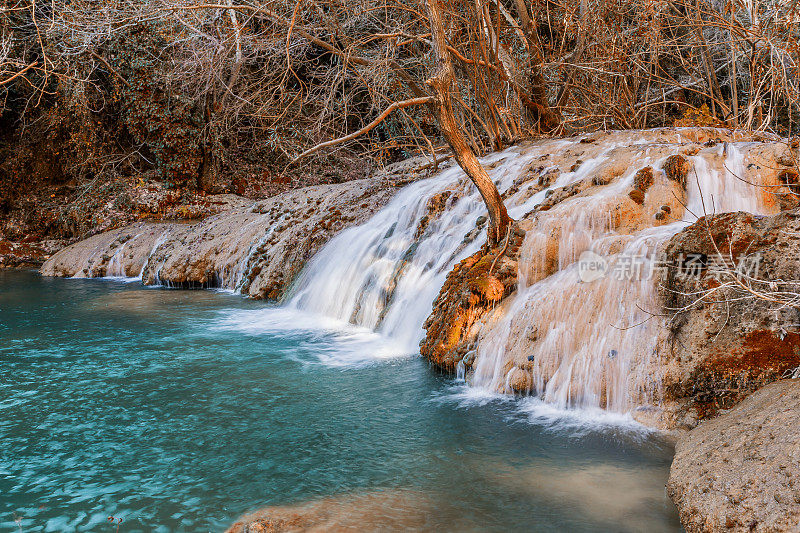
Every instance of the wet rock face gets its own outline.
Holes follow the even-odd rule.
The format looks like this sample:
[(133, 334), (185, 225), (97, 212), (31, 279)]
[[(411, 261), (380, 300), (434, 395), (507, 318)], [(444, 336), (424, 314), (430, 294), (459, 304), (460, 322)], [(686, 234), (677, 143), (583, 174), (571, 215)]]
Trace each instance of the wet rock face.
[(652, 186), (655, 181), (653, 167), (648, 166), (639, 170), (634, 177), (634, 188), (629, 193), (629, 197), (635, 202), (640, 205), (644, 204), (647, 190)]
[(663, 165), (663, 169), (667, 178), (678, 183), (682, 188), (686, 189), (687, 177), (691, 169), (691, 164), (687, 158), (682, 155), (676, 155), (669, 156)]
[(431, 221), (439, 217), (445, 210), (449, 201), (451, 202), (457, 199), (458, 195), (454, 195), (452, 191), (444, 191), (434, 195), (428, 200), (426, 215), (422, 217), (415, 233), (415, 239), (419, 239), (426, 231)]
[(661, 279), (664, 313), (670, 318), (659, 342), (660, 351), (665, 361), (664, 392), (673, 425), (692, 427), (700, 420), (711, 417), (721, 409), (727, 409), (761, 386), (786, 376), (800, 366), (800, 312), (796, 304), (785, 305), (781, 302), (794, 292), (800, 292), (800, 211), (795, 210), (770, 217), (760, 217), (741, 212), (705, 217), (672, 238), (665, 249), (671, 265)]
[(790, 210), (800, 206), (800, 175), (796, 169), (786, 169), (779, 174), (778, 181), (782, 186), (777, 189), (774, 193), (778, 201), (781, 210)]
[[(473, 346), (478, 333), (477, 326), (481, 319), (502, 300), (516, 289), (518, 269), (517, 258), (525, 233), (516, 225), (505, 242), (491, 249), (485, 246), (478, 252), (458, 263), (448, 276), (433, 306), (433, 312), (425, 322), (426, 336), (420, 346), (421, 355), (441, 369), (452, 372)], [(472, 363), (467, 359), (464, 363), (469, 367)]]
[(650, 165), (639, 170), (634, 177), (634, 184), (636, 188), (644, 192), (646, 192), (653, 184), (655, 180), (653, 168)]
[(678, 442), (667, 487), (669, 495), (678, 507), (682, 524), (687, 532), (771, 532), (800, 531), (800, 441), (797, 434), (800, 417), (800, 379), (778, 381), (761, 389), (734, 408), (712, 420), (704, 422)]
[(549, 191), (544, 201), (536, 208), (540, 212), (549, 210), (568, 199), (577, 195), (585, 191), (597, 183), (590, 179), (587, 179), (576, 183)]
[[(510, 208), (537, 195), (537, 201), (516, 214), (527, 235), (516, 258), (526, 290), (507, 293), (505, 279), (498, 279), (505, 295), (499, 302), (484, 306), (480, 301), (481, 290), (490, 286), (475, 269), (481, 254), (462, 264), (450, 274), (426, 325), (427, 335), (420, 351), (440, 368), (461, 373), (472, 384), (501, 392), (537, 395), (549, 401), (619, 410), (644, 409), (651, 425), (672, 427), (678, 418), (663, 418), (661, 376), (666, 364), (684, 356), (671, 354), (673, 338), (656, 343), (662, 321), (655, 279), (650, 285), (616, 282), (613, 271), (595, 282), (582, 284), (573, 266), (588, 249), (607, 259), (606, 268), (625, 264), (620, 255), (656, 257), (671, 234), (680, 228), (669, 224), (695, 218), (686, 208), (701, 182), (706, 189), (731, 180), (726, 166), (759, 186), (751, 200), (768, 212), (778, 212), (772, 192), (781, 168), (777, 162), (786, 147), (773, 139), (743, 144), (717, 130), (711, 137), (700, 131), (684, 131), (672, 138), (643, 138), (641, 143), (620, 143), (617, 134), (601, 134), (591, 143), (569, 143), (520, 165), (519, 175), (503, 194)], [(671, 378), (687, 391), (671, 392), (670, 409), (696, 396), (709, 403), (720, 382), (715, 373), (694, 383), (689, 375)], [(749, 367), (764, 368), (763, 355), (772, 348), (772, 339), (754, 332), (747, 340), (752, 349)], [(731, 404), (746, 395), (730, 380), (724, 386), (736, 392)], [(598, 331), (595, 324), (634, 326)], [(697, 416), (685, 408), (680, 423)], [(738, 205), (736, 191), (725, 205)], [(622, 300), (619, 310), (608, 304)], [(558, 340), (547, 334), (558, 330)], [(700, 173), (695, 180), (694, 165)]]

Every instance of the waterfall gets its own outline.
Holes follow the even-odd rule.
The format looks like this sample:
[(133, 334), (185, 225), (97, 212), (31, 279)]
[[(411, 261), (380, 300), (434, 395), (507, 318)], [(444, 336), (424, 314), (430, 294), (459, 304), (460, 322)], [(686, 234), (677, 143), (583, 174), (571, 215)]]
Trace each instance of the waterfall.
[[(621, 224), (610, 219), (608, 201), (617, 192), (613, 186), (584, 200), (576, 199), (555, 217), (543, 217), (527, 236), (521, 261), (518, 291), (505, 313), (480, 339), (472, 382), (474, 386), (508, 393), (521, 388), (558, 407), (599, 407), (618, 412), (626, 412), (638, 406), (657, 403), (660, 396), (660, 365), (655, 364), (656, 337), (664, 319), (657, 315), (658, 252), (670, 237), (704, 214), (743, 210), (759, 214), (769, 214), (758, 187), (743, 180), (745, 175), (743, 153), (733, 144), (719, 144), (717, 152), (689, 157), (694, 169), (687, 178), (686, 207), (683, 220), (657, 227), (647, 227), (631, 232)], [(607, 262), (608, 272), (626, 272), (634, 276), (607, 275), (591, 282), (583, 282), (576, 261), (581, 252), (592, 251)], [(541, 242), (549, 226), (559, 226), (559, 263), (557, 272), (547, 276), (542, 273), (541, 258), (547, 254)], [(633, 172), (618, 182), (622, 188), (630, 184)], [(658, 168), (664, 163), (662, 158), (653, 165)]]
[[(562, 407), (602, 407), (622, 413), (645, 401), (641, 394), (658, 388), (659, 378), (648, 373), (654, 367), (650, 364), (659, 322), (650, 313), (657, 308), (655, 283), (645, 276), (640, 279), (618, 279), (611, 274), (587, 284), (581, 281), (577, 262), (573, 262), (555, 273), (529, 285), (521, 285), (508, 311), (494, 327), (490, 327), (479, 343), (473, 380), (473, 386), (512, 393), (511, 381), (516, 373), (526, 369), (532, 376), (532, 382), (526, 388), (547, 402)], [(654, 267), (650, 259), (661, 244), (679, 229), (676, 224), (643, 230), (615, 257), (610, 257), (612, 265), (626, 257), (645, 259), (638, 267), (644, 274)], [(589, 249), (601, 250), (604, 238), (597, 238), (589, 244)], [(515, 355), (525, 361), (520, 365), (507, 368)], [(567, 240), (573, 235), (569, 232), (563, 239)]]
[(767, 214), (770, 210), (765, 206), (757, 187), (744, 178), (748, 175), (745, 165), (743, 153), (735, 143), (727, 143), (716, 146), (717, 158), (723, 161), (722, 168), (714, 168), (706, 157), (695, 156), (691, 158), (696, 172), (694, 176), (690, 174), (687, 185), (689, 194), (687, 210), (694, 214), (692, 218), (708, 214), (738, 211), (745, 211), (757, 214)]
[[(551, 139), (521, 144), (480, 159), (525, 236), (519, 248), (516, 291), (479, 319), (459, 348), (468, 354), (454, 365), (458, 380), (482, 391), (529, 394), (556, 407), (601, 408), (622, 413), (659, 402), (661, 381), (657, 338), (663, 330), (657, 287), (665, 242), (702, 215), (742, 210), (767, 216), (779, 208), (770, 194), (779, 173), (775, 162), (785, 150), (778, 142), (737, 140), (735, 133), (706, 129), (599, 132), (585, 138)], [(281, 199), (232, 211), (225, 220), (212, 217), (198, 224), (141, 225), (96, 236), (84, 243), (86, 266), (73, 274), (78, 277), (101, 275), (115, 277), (137, 272), (146, 283), (185, 286), (196, 282), (234, 292), (269, 294), (292, 276), (294, 268), (323, 238), (315, 229), (319, 223), (329, 235), (328, 215), (341, 215), (342, 224), (374, 212), (366, 222), (340, 231), (318, 250), (289, 288), (282, 306), (266, 306), (256, 314), (225, 322), (246, 332), (317, 329), (347, 338), (351, 348), (340, 364), (415, 354), (424, 335), (423, 325), (447, 277), (458, 262), (476, 253), (486, 243), (486, 208), (479, 193), (457, 165), (452, 165), (402, 188), (376, 212), (363, 200), (376, 193), (381, 203), (391, 195), (374, 182), (349, 189), (334, 201), (327, 188), (301, 189)], [(220, 219), (225, 224), (206, 234)], [(349, 205), (361, 209), (346, 214)]]
[[(266, 229), (261, 237), (250, 245), (246, 254), (242, 255), (238, 261), (228, 264), (216, 273), (221, 290), (228, 292), (237, 293), (242, 292), (248, 280), (250, 274), (253, 268), (257, 254), (267, 242), (274, 234), (277, 227), (281, 222), (281, 219), (266, 226)], [(267, 217), (261, 217), (250, 222), (244, 227), (257, 226), (262, 227)]]
[(479, 247), (478, 238), (456, 257), (452, 257), (458, 245), (481, 212), (481, 204), (469, 195), (449, 202), (444, 221), (435, 221), (417, 241), (415, 235), (426, 212), (429, 199), (440, 192), (451, 191), (457, 194), (460, 171), (452, 167), (433, 178), (415, 183), (405, 188), (383, 209), (364, 225), (347, 229), (336, 236), (312, 259), (297, 282), (297, 288), (288, 306), (333, 317), (379, 331), (395, 339), (410, 351), (414, 351), (421, 337), (421, 326), (451, 264)]
[[(424, 334), (422, 326), (448, 273), (458, 261), (476, 252), (485, 241), (485, 226), (476, 227), (476, 222), (486, 211), (480, 196), (458, 167), (453, 166), (432, 177), (407, 186), (365, 224), (342, 231), (314, 256), (297, 281), (288, 307), (333, 317), (375, 330), (396, 341), (409, 353), (415, 352)], [(481, 160), (501, 192), (508, 190), (530, 162), (542, 154), (538, 151), (511, 148)], [(512, 217), (531, 209), (536, 202), (532, 199), (511, 209)], [(442, 213), (430, 213), (429, 203), (444, 194)], [(564, 145), (563, 140), (546, 143), (552, 148)]]
[[(105, 276), (111, 278), (124, 279), (128, 279), (125, 268), (125, 251), (128, 244), (133, 244), (142, 234), (141, 232), (134, 235), (120, 245), (110, 259), (106, 268)], [(133, 279), (141, 279), (141, 275), (137, 278), (130, 278)]]
[(124, 278), (125, 276), (123, 260), (125, 247), (127, 243), (126, 241), (117, 249), (109, 261), (106, 271), (106, 277), (119, 278)]
[[(138, 275), (138, 279), (143, 279), (145, 272), (149, 265), (152, 258), (163, 244), (167, 241), (169, 234), (169, 230), (164, 230), (155, 241), (147, 256), (143, 262), (141, 269)], [(163, 266), (162, 264), (155, 276), (156, 284), (160, 284), (160, 281), (158, 277), (158, 273)]]
[[(613, 133), (585, 143), (579, 139), (551, 140), (514, 147), (481, 159), (501, 193), (512, 217), (522, 222), (527, 234), (520, 253), (518, 290), (486, 320), (479, 337), (472, 369), (459, 362), (458, 377), (477, 387), (496, 392), (528, 392), (557, 407), (597, 407), (620, 412), (658, 401), (660, 378), (654, 359), (656, 338), (663, 319), (656, 314), (658, 253), (669, 238), (704, 214), (743, 210), (759, 214), (773, 213), (758, 186), (744, 178), (756, 179), (745, 165), (746, 152), (757, 143), (731, 142), (704, 145), (673, 130)], [(485, 241), (485, 205), (459, 168), (453, 165), (434, 176), (408, 185), (366, 223), (340, 232), (314, 256), (295, 283), (285, 306), (292, 310), (315, 313), (373, 330), (399, 344), (406, 353), (415, 353), (424, 333), (422, 326), (447, 275), (458, 261), (476, 252)], [(684, 188), (667, 179), (662, 169), (666, 160), (688, 144), (694, 148), (681, 151), (692, 166)], [(608, 274), (589, 283), (581, 277), (581, 256), (590, 252), (605, 261)], [(644, 200), (635, 203), (629, 195), (638, 174), (648, 166), (657, 179)], [(555, 193), (566, 197), (544, 212), (535, 209)], [(625, 265), (638, 271), (632, 279), (609, 274)]]

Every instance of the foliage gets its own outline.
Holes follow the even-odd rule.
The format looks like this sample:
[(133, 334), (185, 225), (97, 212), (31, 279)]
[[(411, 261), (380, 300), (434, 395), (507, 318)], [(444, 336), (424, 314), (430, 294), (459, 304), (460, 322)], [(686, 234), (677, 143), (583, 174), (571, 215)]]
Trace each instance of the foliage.
[[(426, 1), (330, 0), (223, 0), (205, 3), (180, 0), (109, 0), (101, 4), (88, 0), (7, 0), (0, 9), (0, 183), (32, 188), (40, 181), (80, 184), (119, 176), (144, 176), (176, 187), (195, 187), (212, 192), (256, 189), (249, 184), (261, 181), (288, 186), (310, 183), (327, 175), (364, 175), (332, 169), (330, 151), (320, 150), (296, 166), (286, 166), (309, 147), (362, 130), (392, 104), (431, 93), (425, 82), (434, 69)], [(689, 123), (795, 134), (800, 120), (800, 5), (776, 0), (571, 0), (566, 2), (511, 0), (435, 0), (443, 11), (448, 47), (456, 72), (453, 100), (458, 121), (471, 147), (478, 153), (499, 149), (524, 138), (608, 128), (639, 128)], [(337, 146), (335, 167), (363, 169), (442, 148), (435, 119), (424, 106), (399, 108), (364, 135)], [(56, 161), (43, 162), (46, 153), (59, 155)]]
[(206, 149), (204, 130), (207, 125), (200, 102), (170, 89), (164, 81), (169, 79), (169, 74), (158, 51), (168, 51), (169, 43), (164, 37), (163, 25), (156, 20), (133, 26), (118, 34), (116, 39), (110, 44), (111, 54), (118, 71), (127, 83), (113, 78), (112, 98), (118, 101), (121, 108), (120, 121), (130, 134), (134, 145), (143, 148), (142, 158), (147, 159), (152, 154), (152, 163), (161, 177), (169, 183), (181, 184), (198, 178)]

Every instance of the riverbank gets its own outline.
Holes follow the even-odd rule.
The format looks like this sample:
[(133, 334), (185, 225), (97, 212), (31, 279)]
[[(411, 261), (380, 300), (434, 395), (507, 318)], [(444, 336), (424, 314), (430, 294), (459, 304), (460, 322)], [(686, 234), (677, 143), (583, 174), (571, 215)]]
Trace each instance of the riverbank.
[(254, 298), (278, 299), (310, 258), (334, 235), (344, 228), (362, 223), (387, 203), (402, 186), (427, 175), (428, 167), (424, 160), (414, 159), (391, 167), (369, 179), (351, 181), (339, 184), (313, 186), (294, 190), (257, 202), (231, 196), (225, 197), (227, 209), (196, 222), (166, 221), (145, 221), (96, 235), (64, 249), (45, 262), (41, 270), (44, 275), (66, 277), (140, 277), (145, 284), (189, 288), (221, 288), (238, 292)]
[(683, 525), (687, 532), (758, 531), (797, 531), (800, 519), (800, 444), (797, 433), (797, 422), (800, 411), (800, 379), (781, 381), (765, 386), (728, 411), (694, 429), (678, 443), (667, 486), (669, 494), (678, 507)]
[(64, 241), (52, 240), (29, 242), (19, 242), (4, 240), (0, 239), (0, 269), (34, 268), (38, 268), (57, 251), (67, 246), (68, 242)]

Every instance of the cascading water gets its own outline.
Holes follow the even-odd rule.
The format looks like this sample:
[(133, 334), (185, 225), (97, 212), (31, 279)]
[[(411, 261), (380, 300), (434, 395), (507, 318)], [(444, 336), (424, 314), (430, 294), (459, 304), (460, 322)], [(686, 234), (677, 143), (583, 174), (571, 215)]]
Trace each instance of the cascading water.
[[(591, 147), (585, 159), (565, 169), (562, 162), (586, 147), (577, 140), (553, 140), (530, 147), (515, 147), (482, 160), (515, 219), (531, 219), (521, 253), (518, 292), (484, 326), (471, 373), (460, 362), (458, 375), (476, 387), (503, 392), (526, 391), (560, 407), (600, 407), (622, 413), (658, 399), (660, 379), (652, 360), (660, 319), (655, 317), (657, 253), (666, 240), (702, 214), (740, 210), (766, 214), (771, 210), (762, 200), (757, 187), (740, 178), (746, 174), (743, 155), (735, 143), (723, 143), (688, 157), (695, 169), (688, 175), (684, 200), (658, 182), (652, 189), (674, 207), (672, 221), (653, 227), (652, 214), (640, 214), (625, 202), (638, 170), (650, 165), (657, 174), (682, 138), (657, 139), (633, 132), (623, 141), (612, 137)], [(481, 199), (456, 166), (407, 187), (366, 224), (343, 231), (316, 254), (295, 285), (288, 307), (329, 316), (374, 330), (400, 343), (405, 351), (413, 353), (424, 334), (422, 325), (446, 276), (456, 262), (478, 250), (485, 238), (483, 229), (475, 231), (477, 218), (486, 212)], [(580, 279), (578, 259), (588, 249), (605, 258), (610, 271), (625, 264), (637, 270), (635, 280), (609, 275), (587, 284)], [(531, 218), (530, 213), (556, 190), (595, 179), (593, 193), (569, 198), (548, 212)], [(442, 213), (431, 213), (430, 205), (443, 193), (448, 194)], [(545, 187), (535, 187), (548, 173), (557, 177)]]
[[(150, 260), (156, 253), (159, 249), (166, 241), (169, 235), (168, 231), (163, 231), (159, 237), (155, 241), (146, 259), (143, 263), (140, 271), (138, 277), (142, 279), (146, 268), (149, 266)], [(155, 274), (156, 284), (160, 284), (160, 280), (158, 276), (158, 273), (163, 266), (163, 264)]]
[[(458, 167), (451, 167), (434, 177), (409, 185), (367, 223), (341, 232), (314, 256), (297, 281), (288, 307), (333, 317), (378, 331), (400, 342), (410, 352), (415, 351), (423, 335), (422, 325), (447, 274), (458, 261), (476, 252), (485, 241), (485, 230), (474, 231), (477, 219), (485, 213), (485, 207), (479, 195)], [(573, 145), (574, 141), (555, 140), (542, 143), (534, 147), (515, 147), (483, 159), (483, 163), (500, 191), (505, 192), (517, 182), (519, 190), (505, 200), (510, 216), (521, 219), (546, 197), (548, 188), (531, 195), (536, 177), (555, 168), (544, 163), (530, 178), (532, 164)], [(551, 188), (563, 187), (590, 177), (598, 166), (609, 159), (609, 153), (619, 146), (608, 142), (596, 156), (584, 162), (578, 169), (561, 173)], [(443, 193), (449, 193), (443, 213), (433, 219), (419, 236), (419, 229), (430, 214), (427, 204)]]
[[(477, 191), (466, 181), (460, 168), (452, 167), (431, 178), (409, 185), (367, 223), (341, 232), (316, 254), (297, 282), (295, 292), (288, 305), (294, 308), (333, 317), (375, 330), (400, 343), (406, 352), (413, 353), (424, 335), (422, 325), (448, 273), (456, 262), (477, 251), (485, 241), (485, 230), (474, 231), (477, 219), (485, 213), (485, 207)], [(483, 159), (490, 175), (500, 191), (508, 190), (529, 164), (542, 153), (535, 151), (522, 152), (516, 147)], [(511, 216), (520, 216), (531, 209), (538, 198), (517, 204), (513, 196), (509, 202)], [(444, 201), (444, 211), (437, 216), (429, 211), (429, 203), (443, 193), (448, 196)], [(555, 149), (564, 145), (564, 141), (551, 141), (548, 148)], [(516, 196), (525, 195), (521, 190)]]
[[(261, 238), (250, 246), (247, 253), (238, 263), (230, 265), (217, 274), (221, 289), (232, 292), (241, 292), (248, 276), (253, 267), (253, 260), (257, 252), (268, 240), (274, 233), (280, 221), (268, 225), (266, 230)], [(264, 224), (262, 220), (257, 219), (248, 225)]]
[[(620, 483), (619, 468), (586, 481), (586, 462), (596, 463), (607, 438), (575, 439), (584, 426), (632, 421), (631, 410), (658, 403), (661, 383), (657, 338), (662, 324), (655, 272), (664, 243), (702, 214), (741, 210), (770, 215), (769, 189), (778, 175), (768, 160), (778, 152), (764, 143), (705, 142), (729, 133), (664, 131), (597, 133), (586, 139), (548, 140), (512, 148), (481, 160), (526, 237), (519, 248), (517, 290), (483, 317), (476, 342), (454, 368), (459, 385), (431, 388), (419, 364), (361, 365), (366, 361), (415, 353), (434, 300), (455, 263), (477, 252), (486, 239), (485, 205), (457, 166), (405, 187), (366, 223), (341, 231), (310, 259), (282, 306), (247, 303), (206, 303), (203, 296), (140, 290), (107, 292), (83, 283), (61, 289), (65, 304), (33, 309), (51, 322), (52, 336), (29, 326), (28, 292), (21, 292), (11, 318), (23, 320), (8, 331), (20, 338), (10, 360), (24, 374), (38, 342), (44, 364), (53, 359), (51, 338), (65, 328), (87, 334), (77, 350), (61, 352), (48, 380), (37, 374), (19, 388), (19, 421), (42, 416), (28, 399), (32, 384), (45, 386), (36, 396), (64, 404), (63, 358), (76, 358), (89, 378), (101, 374), (141, 384), (156, 384), (150, 396), (172, 400), (179, 409), (197, 389), (226, 409), (216, 412), (221, 424), (200, 423), (195, 433), (209, 426), (241, 431), (240, 443), (255, 433), (264, 436), (255, 453), (245, 445), (236, 461), (249, 476), (266, 446), (280, 461), (266, 462), (255, 478), (287, 483), (253, 489), (256, 498), (298, 489), (296, 479), (314, 476), (313, 495), (328, 481), (332, 492), (364, 488), (366, 471), (379, 473), (369, 486), (393, 486), (410, 466), (424, 473), (409, 482), (432, 492), (432, 502), (458, 501), (464, 486), (487, 484), (486, 472), (499, 472), (488, 488), (499, 494), (530, 489), (531, 498), (493, 498), (504, 503), (487, 523), (487, 498), (457, 507), (458, 515), (476, 508), (476, 523), (514, 530), (530, 524), (531, 508), (563, 529), (572, 514), (594, 529), (616, 525), (609, 513), (628, 518), (635, 506), (663, 512), (663, 483), (645, 470), (646, 485), (626, 485), (623, 492), (640, 496), (646, 486), (655, 490), (639, 500), (608, 495), (604, 488)], [(304, 262), (308, 241), (287, 252), (303, 233), (316, 245), (341, 225), (327, 226), (326, 214), (363, 203), (376, 189), (355, 189), (347, 199), (326, 204), (328, 189), (319, 187), (314, 198), (308, 190), (294, 191), (293, 201), (238, 209), (195, 225), (153, 224), (115, 230), (86, 241), (77, 266), (82, 276), (139, 274), (145, 283), (206, 279), (229, 290), (261, 295), (272, 294), (264, 270)], [(91, 459), (79, 477), (53, 479), (32, 470), (17, 473), (32, 480), (11, 485), (26, 513), (38, 494), (99, 479), (96, 466), (121, 455), (116, 448)], [(576, 419), (558, 427), (569, 431), (567, 438), (553, 440), (554, 432), (525, 432), (499, 440), (522, 444), (505, 452), (511, 466), (498, 463), (498, 435), (508, 431), (503, 416), (519, 421), (518, 410), (536, 419)], [(86, 528), (104, 522), (109, 513), (122, 514), (110, 502), (140, 501), (138, 477), (112, 494), (96, 498), (88, 508), (84, 497), (67, 511), (87, 516)], [(369, 440), (401, 443), (384, 456), (404, 459), (390, 468), (370, 468), (376, 457), (345, 455), (343, 463), (319, 444), (320, 436), (342, 448), (369, 451)], [(418, 401), (487, 401), (498, 393), (528, 393), (534, 397), (511, 403), (514, 413), (492, 407), (466, 415)], [(443, 466), (440, 485), (418, 458), (449, 456), (448, 449), (475, 447), (468, 435), (477, 433), (486, 450)], [(93, 398), (113, 401), (90, 407), (96, 413), (129, 411), (142, 395), (139, 386), (130, 399), (76, 390), (70, 401), (80, 407)], [(534, 477), (513, 467), (532, 450), (545, 450), (542, 464), (554, 462), (553, 450), (562, 450), (563, 467)], [(180, 520), (169, 505), (156, 500), (142, 504), (151, 509), (169, 508), (173, 523), (157, 512), (129, 510), (145, 526), (208, 527)], [(692, 170), (679, 180), (663, 169), (677, 152), (686, 156)], [(167, 436), (182, 435), (186, 420), (197, 418), (194, 410), (156, 433)], [(372, 436), (340, 428), (363, 426), (364, 413), (383, 425)], [(104, 310), (98, 327), (76, 328), (69, 322), (94, 317), (98, 308)], [(56, 509), (48, 529), (61, 529), (73, 518)], [(632, 531), (654, 526), (651, 512), (640, 521), (624, 522)], [(151, 420), (170, 422), (159, 407), (138, 425), (149, 429)], [(190, 463), (191, 472), (160, 493), (173, 494), (198, 470)], [(275, 464), (299, 464), (290, 476), (274, 476)], [(576, 505), (549, 508), (548, 499), (561, 500), (572, 492)], [(23, 444), (31, 439), (24, 423), (9, 434)], [(298, 365), (349, 366), (347, 373), (325, 367), (301, 373)], [(114, 415), (98, 430), (101, 437), (120, 425)], [(223, 422), (250, 414), (253, 420), (231, 429)], [(222, 232), (207, 236), (203, 230), (229, 217)], [(131, 377), (131, 357), (137, 357), (146, 374)], [(173, 301), (176, 308), (154, 321), (152, 313)], [(167, 462), (182, 464), (180, 442), (162, 442), (180, 452)], [(108, 351), (109, 340), (130, 343), (129, 349)], [(627, 451), (615, 443), (608, 459), (616, 466), (620, 450)], [(123, 354), (118, 371), (107, 371), (117, 354)], [(209, 484), (205, 477), (188, 488), (188, 494)], [(130, 449), (128, 454), (137, 469), (141, 450)], [(113, 486), (118, 464), (103, 474)], [(33, 516), (39, 521), (51, 516), (41, 506)], [(172, 382), (151, 378), (154, 372), (175, 377)], [(74, 293), (92, 297), (76, 307)], [(587, 508), (598, 515), (589, 522), (581, 517)], [(586, 269), (586, 256), (604, 269)], [(64, 465), (74, 464), (74, 453), (67, 449)], [(229, 486), (241, 486), (241, 475), (235, 472)], [(346, 212), (340, 223), (363, 219)], [(255, 278), (263, 292), (247, 292)], [(502, 521), (520, 508), (519, 521)], [(218, 509), (223, 498), (201, 503)], [(187, 495), (193, 515), (200, 505)], [(397, 439), (385, 428), (403, 428)], [(199, 463), (215, 465), (213, 454)], [(168, 344), (154, 342), (166, 332)], [(44, 427), (43, 442), (54, 441)], [(295, 268), (280, 271), (288, 280)], [(207, 305), (220, 306), (208, 317)], [(668, 456), (660, 467), (665, 479)], [(577, 473), (568, 484), (571, 464)], [(61, 428), (63, 419), (48, 420)], [(291, 424), (298, 416), (308, 423)]]
[[(632, 183), (633, 173), (586, 200), (576, 199), (568, 204), (554, 217), (541, 217), (528, 235), (520, 266), (519, 287), (514, 300), (494, 326), (487, 329), (479, 343), (473, 379), (474, 386), (507, 392), (525, 390), (558, 407), (598, 407), (624, 413), (636, 407), (658, 402), (660, 394), (660, 366), (654, 363), (656, 338), (663, 319), (657, 315), (657, 269), (661, 266), (658, 251), (669, 238), (698, 217), (707, 214), (742, 210), (765, 215), (771, 210), (762, 200), (758, 187), (739, 178), (745, 175), (742, 153), (732, 144), (720, 145), (717, 154), (690, 157), (694, 170), (687, 177), (687, 194), (684, 220), (658, 227), (649, 227), (632, 231), (621, 221), (610, 221), (607, 200)], [(541, 259), (548, 254), (542, 244), (542, 228), (555, 225), (560, 228), (558, 239), (559, 262), (558, 271), (546, 277), (541, 274)], [(590, 249), (607, 263), (607, 275), (595, 280), (582, 281), (577, 256)], [(655, 162), (654, 166), (660, 169), (664, 159)]]
[(127, 242), (121, 245), (110, 259), (106, 271), (106, 277), (120, 278), (125, 277), (124, 265), (122, 260)]
[[(604, 407), (610, 410), (624, 412), (646, 399), (635, 394), (649, 392), (658, 387), (659, 378), (650, 374), (651, 339), (655, 339), (658, 327), (649, 310), (657, 309), (653, 281), (645, 276), (640, 279), (619, 279), (611, 274), (587, 284), (581, 280), (577, 263), (573, 263), (549, 276), (526, 286), (522, 280), (517, 294), (506, 313), (494, 327), (489, 328), (479, 344), (472, 384), (486, 389), (510, 392), (523, 388), (558, 406)], [(652, 255), (676, 230), (673, 226), (643, 230), (615, 257), (608, 257), (611, 263), (623, 261), (622, 257), (645, 258), (637, 267), (644, 274), (652, 268)], [(512, 386), (511, 380), (526, 371), (533, 377), (524, 387)], [(603, 252), (604, 237), (598, 237), (586, 248)], [(524, 364), (507, 367), (518, 354), (525, 358)]]
[[(481, 160), (502, 195), (510, 214), (527, 234), (520, 250), (517, 291), (484, 319), (475, 348), (456, 367), (459, 377), (474, 387), (494, 392), (526, 392), (559, 407), (600, 407), (619, 412), (658, 401), (660, 382), (654, 349), (661, 318), (652, 316), (658, 306), (655, 276), (641, 274), (656, 271), (658, 252), (670, 237), (703, 214), (740, 210), (768, 214), (772, 209), (754, 182), (769, 174), (752, 171), (751, 156), (764, 143), (736, 142), (702, 144), (718, 132), (656, 131), (601, 133), (590, 139), (557, 139), (513, 147)], [(416, 353), (424, 334), (422, 327), (446, 278), (457, 262), (475, 253), (486, 242), (485, 208), (481, 197), (459, 168), (453, 165), (434, 176), (406, 186), (365, 223), (341, 231), (313, 256), (294, 284), (282, 309), (267, 308), (261, 324), (248, 323), (247, 327), (270, 327), (267, 321), (290, 328), (292, 322), (331, 329), (346, 322), (381, 335), (382, 348), (358, 347), (382, 357)], [(222, 259), (198, 265), (214, 264), (213, 285), (238, 293), (281, 252), (268, 247), (284, 238), (289, 209), (307, 210), (312, 203), (298, 195), (280, 218), (259, 210), (242, 216), (243, 226), (229, 229), (231, 246), (214, 250)], [(120, 245), (107, 261), (106, 276), (124, 276), (127, 256), (139, 258), (148, 283), (162, 283), (160, 274), (190, 226), (148, 230), (145, 253), (136, 236)], [(581, 255), (591, 250), (611, 270), (636, 264), (639, 274), (631, 278), (606, 275), (588, 282), (581, 277)], [(685, 154), (693, 169), (680, 185), (664, 176), (665, 161), (678, 152)], [(650, 171), (650, 184), (635, 197), (641, 172)], [(181, 272), (182, 264), (171, 264), (172, 277)], [(91, 273), (93, 256), (104, 253), (99, 246), (85, 269)], [(313, 204), (325, 202), (321, 195)]]
[[(122, 243), (117, 249), (109, 261), (106, 270), (106, 277), (127, 279), (125, 268), (125, 263), (124, 258), (127, 245), (134, 243), (141, 235), (141, 233), (137, 233), (129, 239)], [(133, 279), (141, 279), (141, 274), (139, 277)]]

